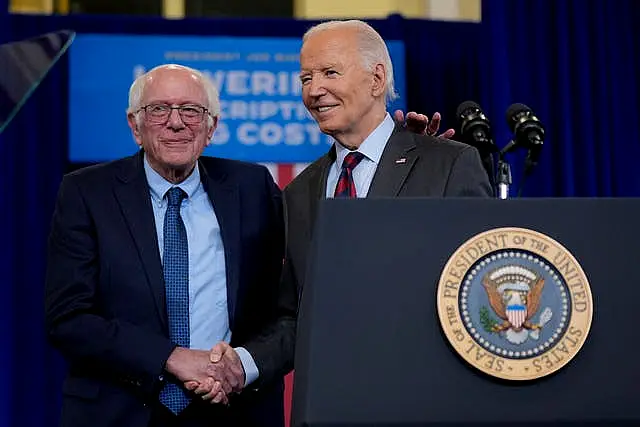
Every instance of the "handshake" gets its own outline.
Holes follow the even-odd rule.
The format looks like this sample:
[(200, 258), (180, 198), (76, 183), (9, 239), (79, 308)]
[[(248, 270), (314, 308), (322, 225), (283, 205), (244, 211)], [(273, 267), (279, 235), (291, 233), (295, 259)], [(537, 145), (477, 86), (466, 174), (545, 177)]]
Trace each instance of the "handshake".
[(230, 395), (241, 391), (245, 384), (245, 372), (239, 356), (234, 349), (225, 342), (219, 342), (210, 351), (196, 350), (178, 347), (172, 352), (167, 361), (165, 369), (182, 383), (186, 389), (198, 396), (203, 400), (213, 403), (219, 403), (228, 404)]

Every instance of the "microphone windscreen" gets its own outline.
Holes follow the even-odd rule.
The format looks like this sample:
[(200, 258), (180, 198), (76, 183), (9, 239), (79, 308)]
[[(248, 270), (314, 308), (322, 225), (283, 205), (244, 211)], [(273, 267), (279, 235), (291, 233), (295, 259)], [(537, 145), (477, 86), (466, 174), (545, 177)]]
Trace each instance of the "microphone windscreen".
[(480, 107), (476, 102), (468, 100), (461, 103), (458, 107), (456, 111), (456, 115), (460, 118), (465, 111), (469, 109), (477, 109), (481, 111)]
[(514, 119), (518, 114), (525, 112), (533, 112), (527, 105), (519, 103), (515, 103), (511, 105), (507, 108), (506, 114), (506, 120), (508, 124), (511, 131), (513, 132), (516, 122)]

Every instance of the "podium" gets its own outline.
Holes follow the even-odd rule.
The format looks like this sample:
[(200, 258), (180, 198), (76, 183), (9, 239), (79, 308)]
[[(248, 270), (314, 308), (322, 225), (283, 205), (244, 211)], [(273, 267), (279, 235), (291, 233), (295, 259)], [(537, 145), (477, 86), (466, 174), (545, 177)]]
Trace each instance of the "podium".
[(640, 331), (635, 320), (640, 294), (637, 245), (640, 240), (640, 199), (385, 199), (325, 200), (320, 207), (298, 321), (292, 426), (525, 426), (640, 425), (640, 365), (638, 361)]

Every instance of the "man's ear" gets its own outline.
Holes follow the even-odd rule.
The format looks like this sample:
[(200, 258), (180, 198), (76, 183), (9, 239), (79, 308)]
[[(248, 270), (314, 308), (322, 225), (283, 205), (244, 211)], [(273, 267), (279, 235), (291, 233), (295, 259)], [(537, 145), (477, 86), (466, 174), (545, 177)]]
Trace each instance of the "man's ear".
[(386, 88), (386, 71), (384, 65), (379, 63), (375, 65), (373, 72), (373, 76), (372, 95), (375, 97), (383, 96)]
[(208, 142), (207, 145), (211, 144), (211, 141), (219, 120), (219, 116), (210, 116), (211, 118), (211, 124), (208, 129), (207, 137)]
[(135, 142), (140, 146), (142, 145), (142, 142), (138, 123), (136, 115), (132, 113), (128, 113), (127, 116), (127, 121), (130, 128), (134, 137)]

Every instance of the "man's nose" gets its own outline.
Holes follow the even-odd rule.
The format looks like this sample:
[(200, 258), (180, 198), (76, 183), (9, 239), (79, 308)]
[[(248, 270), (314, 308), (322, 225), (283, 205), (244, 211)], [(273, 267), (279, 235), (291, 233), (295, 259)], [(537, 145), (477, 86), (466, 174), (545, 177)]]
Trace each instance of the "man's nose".
[(309, 95), (315, 97), (321, 96), (327, 93), (326, 88), (321, 79), (311, 79), (310, 83), (309, 84)]
[(176, 109), (172, 109), (170, 113), (169, 118), (167, 124), (167, 126), (173, 129), (181, 129), (185, 127), (184, 123), (181, 118), (179, 112), (180, 111)]

